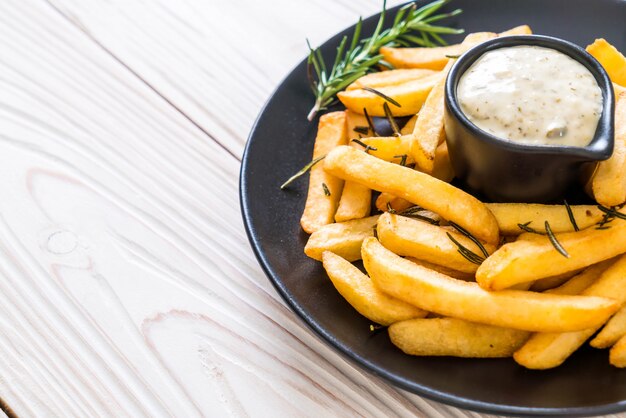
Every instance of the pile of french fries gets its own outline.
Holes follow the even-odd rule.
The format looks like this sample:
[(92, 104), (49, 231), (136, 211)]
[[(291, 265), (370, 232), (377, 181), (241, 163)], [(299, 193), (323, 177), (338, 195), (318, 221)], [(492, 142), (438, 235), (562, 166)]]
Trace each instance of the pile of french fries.
[[(531, 33), (529, 26), (521, 26), (499, 34), (483, 32), (469, 35), (462, 43), (439, 48), (383, 48), (380, 53), (397, 69), (366, 75), (338, 95), (347, 110), (321, 116), (312, 158), (324, 160), (312, 167), (307, 198), (300, 225), (310, 235), (304, 253), (321, 262), (338, 292), (361, 314), (376, 323), (387, 327), (391, 341), (405, 353), (418, 356), (513, 357), (518, 364), (531, 369), (549, 369), (561, 364), (594, 334), (591, 346), (610, 349), (610, 364), (626, 368), (626, 209), (620, 209), (626, 199), (626, 58), (602, 38), (586, 49), (602, 63), (615, 85), (616, 101), (615, 152), (610, 159), (601, 163), (586, 188), (599, 205), (487, 204), (449, 183), (454, 176), (447, 153), (443, 120), (444, 105), (443, 86), (454, 57), (481, 42), (499, 36)], [(368, 116), (384, 116), (386, 102), (394, 116), (413, 116), (395, 137), (376, 137)], [(541, 230), (547, 221), (553, 234), (532, 233), (533, 229)], [(371, 215), (373, 191), (378, 192), (375, 204), (380, 213)], [(351, 263), (362, 259), (367, 275)], [(566, 253), (556, 251), (555, 238)]]

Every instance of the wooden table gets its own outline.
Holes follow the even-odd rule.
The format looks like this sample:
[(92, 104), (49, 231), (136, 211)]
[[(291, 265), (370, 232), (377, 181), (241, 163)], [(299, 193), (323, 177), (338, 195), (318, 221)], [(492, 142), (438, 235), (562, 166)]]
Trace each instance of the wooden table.
[(238, 170), (247, 134), (263, 103), (289, 70), (305, 56), (305, 36), (315, 45), (354, 22), (359, 14), (368, 15), (378, 11), (381, 2), (362, 0), (259, 1), (253, 0), (13, 0), (0, 3), (0, 197), (0, 393), (7, 413), (22, 416), (87, 416), (336, 417), (458, 417), (482, 415), (447, 407), (397, 389), (350, 364), (312, 334), (282, 302), (259, 267), (247, 242), (238, 207)]

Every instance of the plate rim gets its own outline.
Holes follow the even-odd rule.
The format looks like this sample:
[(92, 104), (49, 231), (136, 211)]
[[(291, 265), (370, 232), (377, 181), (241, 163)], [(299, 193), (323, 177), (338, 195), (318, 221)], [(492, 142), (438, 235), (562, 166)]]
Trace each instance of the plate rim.
[[(339, 341), (300, 306), (293, 295), (274, 271), (261, 248), (260, 241), (256, 235), (252, 223), (252, 217), (248, 203), (247, 172), (250, 156), (250, 149), (260, 121), (266, 111), (279, 91), (293, 72), (307, 61), (306, 57), (290, 68), (279, 82), (260, 109), (250, 129), (243, 152), (239, 173), (239, 200), (242, 218), (247, 238), (255, 256), (264, 273), (280, 296), (297, 316), (318, 337), (351, 364), (379, 377), (399, 388), (434, 401), (450, 406), (482, 413), (499, 414), (522, 417), (550, 416), (585, 417), (617, 413), (626, 411), (626, 398), (622, 401), (594, 406), (582, 407), (548, 408), (513, 406), (479, 401), (429, 388), (414, 381), (400, 377), (362, 356), (355, 353), (347, 346)], [(326, 48), (342, 35), (354, 29), (354, 23), (329, 37), (319, 46)], [(409, 1), (387, 9), (386, 13), (394, 13), (400, 8), (414, 1)], [(376, 19), (382, 13), (378, 12), (363, 19), (363, 23)], [(431, 0), (414, 0), (419, 4), (426, 3)], [(313, 121), (317, 121), (324, 112), (320, 112)]]

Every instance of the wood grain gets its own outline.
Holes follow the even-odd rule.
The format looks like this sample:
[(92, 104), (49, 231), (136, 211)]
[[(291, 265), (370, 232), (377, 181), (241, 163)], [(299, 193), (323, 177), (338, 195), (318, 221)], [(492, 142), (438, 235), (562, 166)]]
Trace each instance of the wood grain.
[(221, 1), (142, 1), (16, 0), (0, 4), (0, 173), (0, 299), (0, 397), (20, 416), (185, 416), (276, 416), (459, 417), (484, 415), (458, 410), (403, 392), (349, 364), (309, 332), (277, 296), (257, 264), (249, 248), (238, 212), (237, 184), (239, 161), (248, 131), (262, 104), (286, 72), (303, 57), (305, 35), (316, 44), (353, 22), (358, 14), (372, 14), (381, 5), (370, 1), (327, 0), (258, 2), (251, 0)]

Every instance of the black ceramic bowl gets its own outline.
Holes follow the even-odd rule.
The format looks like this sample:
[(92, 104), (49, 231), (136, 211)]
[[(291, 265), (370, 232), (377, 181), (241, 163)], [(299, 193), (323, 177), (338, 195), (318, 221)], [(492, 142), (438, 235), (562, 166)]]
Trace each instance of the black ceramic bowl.
[[(561, 39), (545, 36), (529, 35), (497, 38), (474, 47), (460, 57), (450, 71), (445, 86), (445, 101), (446, 105), (445, 126), (451, 162), (458, 178), (472, 190), (489, 200), (499, 202), (528, 202), (543, 203), (561, 200), (571, 186), (588, 178), (599, 161), (608, 159), (613, 152), (614, 134), (614, 94), (611, 82), (606, 72), (597, 60), (577, 45)], [(584, 65), (594, 76), (603, 94), (603, 108), (593, 140), (586, 147), (525, 144), (501, 139), (477, 127), (464, 114), (457, 100), (457, 86), (461, 77), (470, 66), (486, 52), (496, 49), (522, 45), (528, 45), (546, 47), (562, 52)]]

